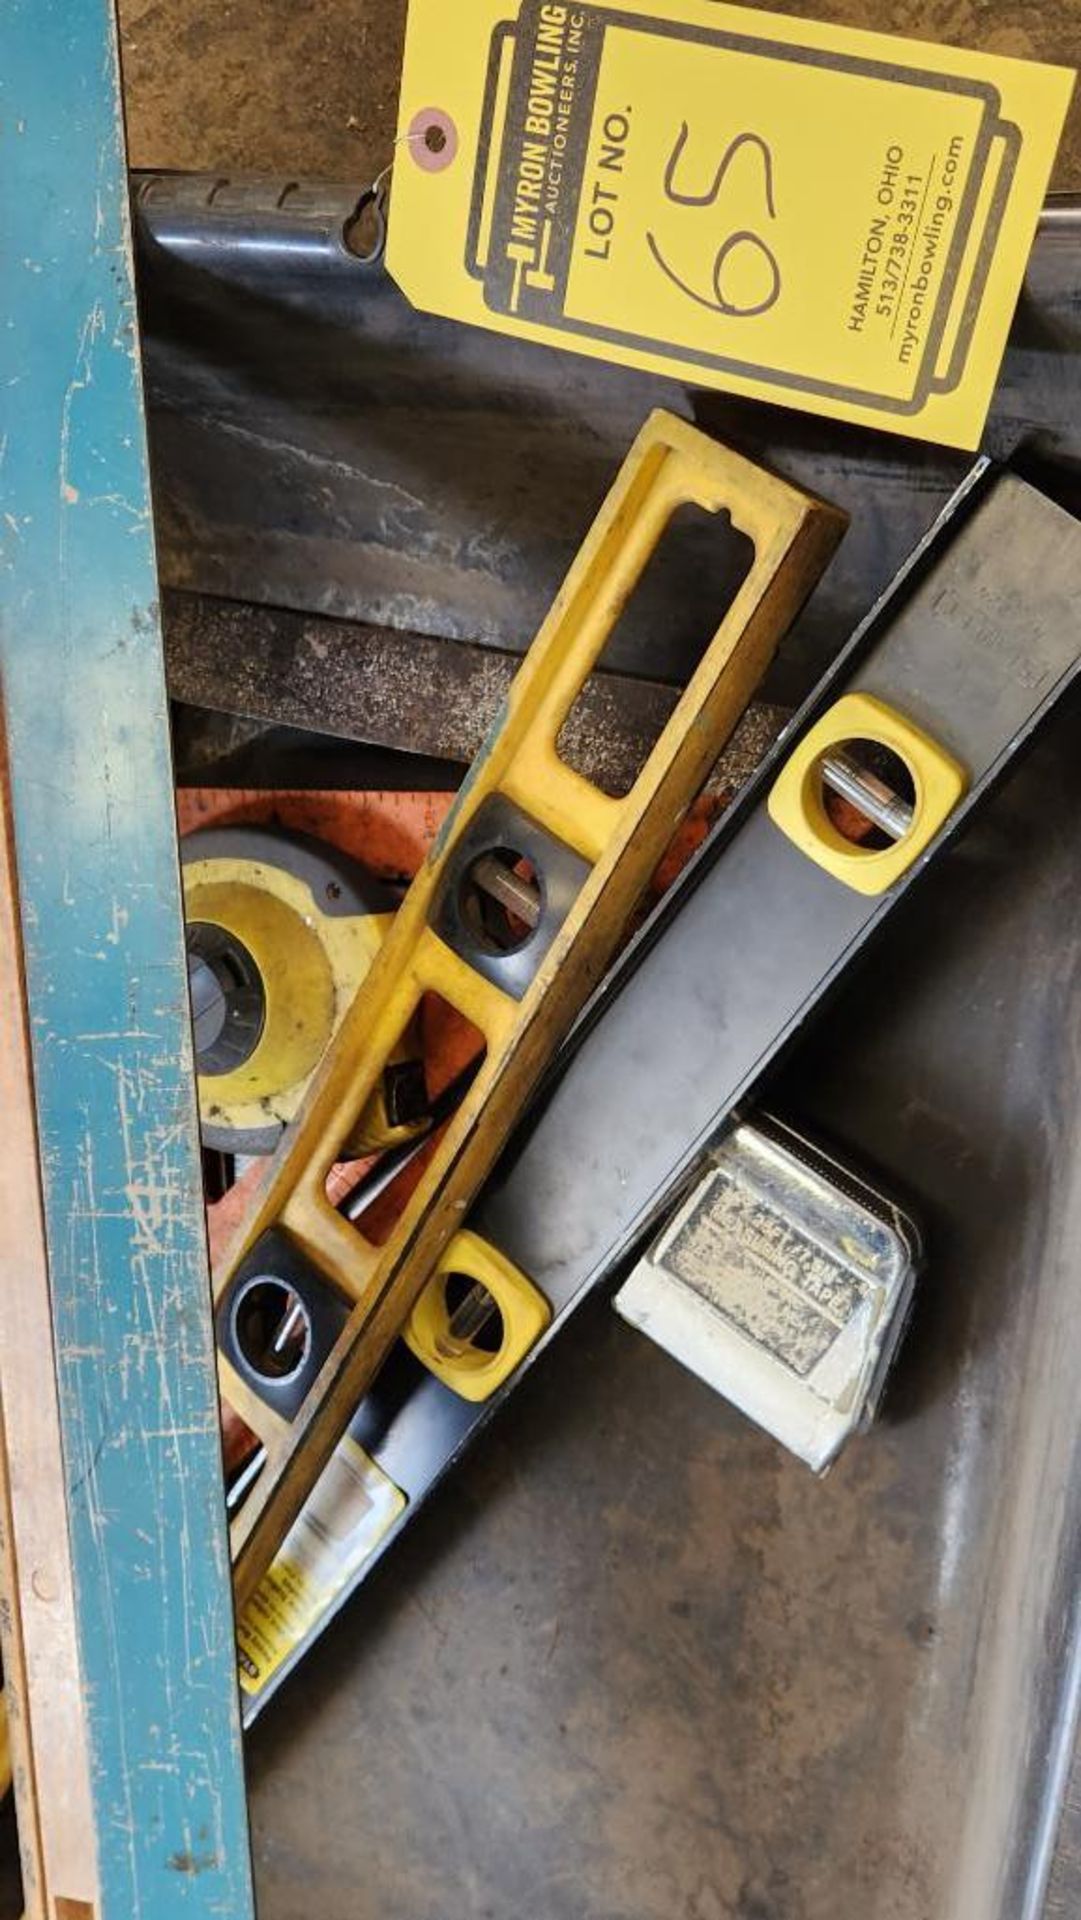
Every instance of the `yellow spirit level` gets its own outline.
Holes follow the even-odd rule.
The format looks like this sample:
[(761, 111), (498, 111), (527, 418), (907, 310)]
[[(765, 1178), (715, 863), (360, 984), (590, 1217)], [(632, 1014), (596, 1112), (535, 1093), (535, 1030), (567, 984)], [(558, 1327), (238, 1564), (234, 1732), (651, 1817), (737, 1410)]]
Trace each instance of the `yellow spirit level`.
[[(237, 1599), (248, 1599), (337, 1445), (359, 1401), (436, 1270), (488, 1285), (461, 1224), (537, 1079), (612, 955), (630, 912), (686, 808), (736, 723), (780, 638), (830, 556), (843, 530), (844, 516), (662, 412), (645, 424), (516, 679), (500, 716), (272, 1161), (222, 1277), (216, 1316), (224, 1397), (258, 1435), (264, 1454), (233, 1524)], [(629, 792), (619, 799), (602, 793), (559, 757), (560, 730), (673, 513), (688, 503), (730, 520), (753, 545), (753, 560), (699, 666)], [(476, 1025), (486, 1056), (390, 1236), (377, 1247), (330, 1203), (326, 1178), (427, 992), (436, 992)], [(492, 862), (507, 875), (502, 923), (493, 919)], [(515, 912), (514, 900), (534, 897), (536, 913)]]

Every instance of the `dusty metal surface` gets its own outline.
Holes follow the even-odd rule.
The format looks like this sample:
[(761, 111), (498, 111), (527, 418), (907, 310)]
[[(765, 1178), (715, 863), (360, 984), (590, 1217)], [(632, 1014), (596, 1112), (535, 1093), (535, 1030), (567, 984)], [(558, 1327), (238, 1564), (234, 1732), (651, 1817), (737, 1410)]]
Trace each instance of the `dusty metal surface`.
[[(208, 165), (321, 174), (372, 173), (390, 158), (407, 0), (310, 0), (301, 8), (289, 0), (263, 0), (255, 7), (200, 0), (119, 0), (134, 164), (151, 167), (198, 168)], [(828, 7), (809, 9), (805, 0), (773, 0), (773, 11), (794, 16), (818, 11), (836, 21), (1016, 56), (1077, 64), (1081, 57), (1081, 27), (1073, 0), (850, 0), (831, 0)], [(1081, 98), (1076, 98), (1054, 181), (1060, 189), (1081, 186)]]
[[(451, 645), (420, 635), (172, 591), (162, 597), (167, 676), (171, 697), (197, 707), (410, 753), (466, 763), (477, 753), (505, 698), (519, 662), (518, 656), (467, 644)], [(591, 676), (561, 735), (561, 750), (572, 765), (607, 792), (625, 792), (674, 708), (679, 694), (672, 686), (597, 672)], [(785, 710), (754, 702), (719, 759), (711, 783), (716, 787), (741, 786), (779, 730)]]

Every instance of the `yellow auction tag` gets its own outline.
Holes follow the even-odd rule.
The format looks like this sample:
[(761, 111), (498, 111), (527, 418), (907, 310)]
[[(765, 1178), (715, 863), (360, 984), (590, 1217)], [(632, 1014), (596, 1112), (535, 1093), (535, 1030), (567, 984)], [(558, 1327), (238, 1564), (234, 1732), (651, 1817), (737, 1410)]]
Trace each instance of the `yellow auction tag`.
[(387, 256), (390, 271), (414, 305), (464, 321), (718, 387), (970, 448), (978, 444), (1073, 84), (1071, 71), (781, 17), (707, 0), (658, 0), (614, 6), (521, 0), (411, 0)]

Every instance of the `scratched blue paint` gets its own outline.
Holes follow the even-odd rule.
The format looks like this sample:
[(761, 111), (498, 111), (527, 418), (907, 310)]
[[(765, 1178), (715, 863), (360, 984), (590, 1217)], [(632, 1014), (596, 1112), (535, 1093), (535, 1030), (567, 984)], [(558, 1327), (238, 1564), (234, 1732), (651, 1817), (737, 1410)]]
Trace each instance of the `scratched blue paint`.
[(6, 703), (31, 1005), (80, 1639), (101, 1851), (102, 1920), (194, 1920), (203, 1914), (246, 1920), (252, 1910), (212, 1352), (164, 689), (127, 231), (126, 186), (111, 0), (1, 0), (0, 31), (0, 664)]

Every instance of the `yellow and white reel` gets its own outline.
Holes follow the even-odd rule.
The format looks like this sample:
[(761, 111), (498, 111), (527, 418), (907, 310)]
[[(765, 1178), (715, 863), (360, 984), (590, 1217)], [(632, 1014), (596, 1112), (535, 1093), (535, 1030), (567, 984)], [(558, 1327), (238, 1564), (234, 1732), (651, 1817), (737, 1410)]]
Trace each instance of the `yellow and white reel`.
[[(381, 944), (397, 904), (393, 895), (358, 864), (325, 843), (277, 829), (241, 826), (200, 830), (181, 841), (189, 969), (202, 1135), (206, 1146), (231, 1154), (272, 1154)], [(401, 1048), (348, 1148), (359, 1153), (378, 1149), (412, 1136), (428, 1107), (421, 1061)]]

